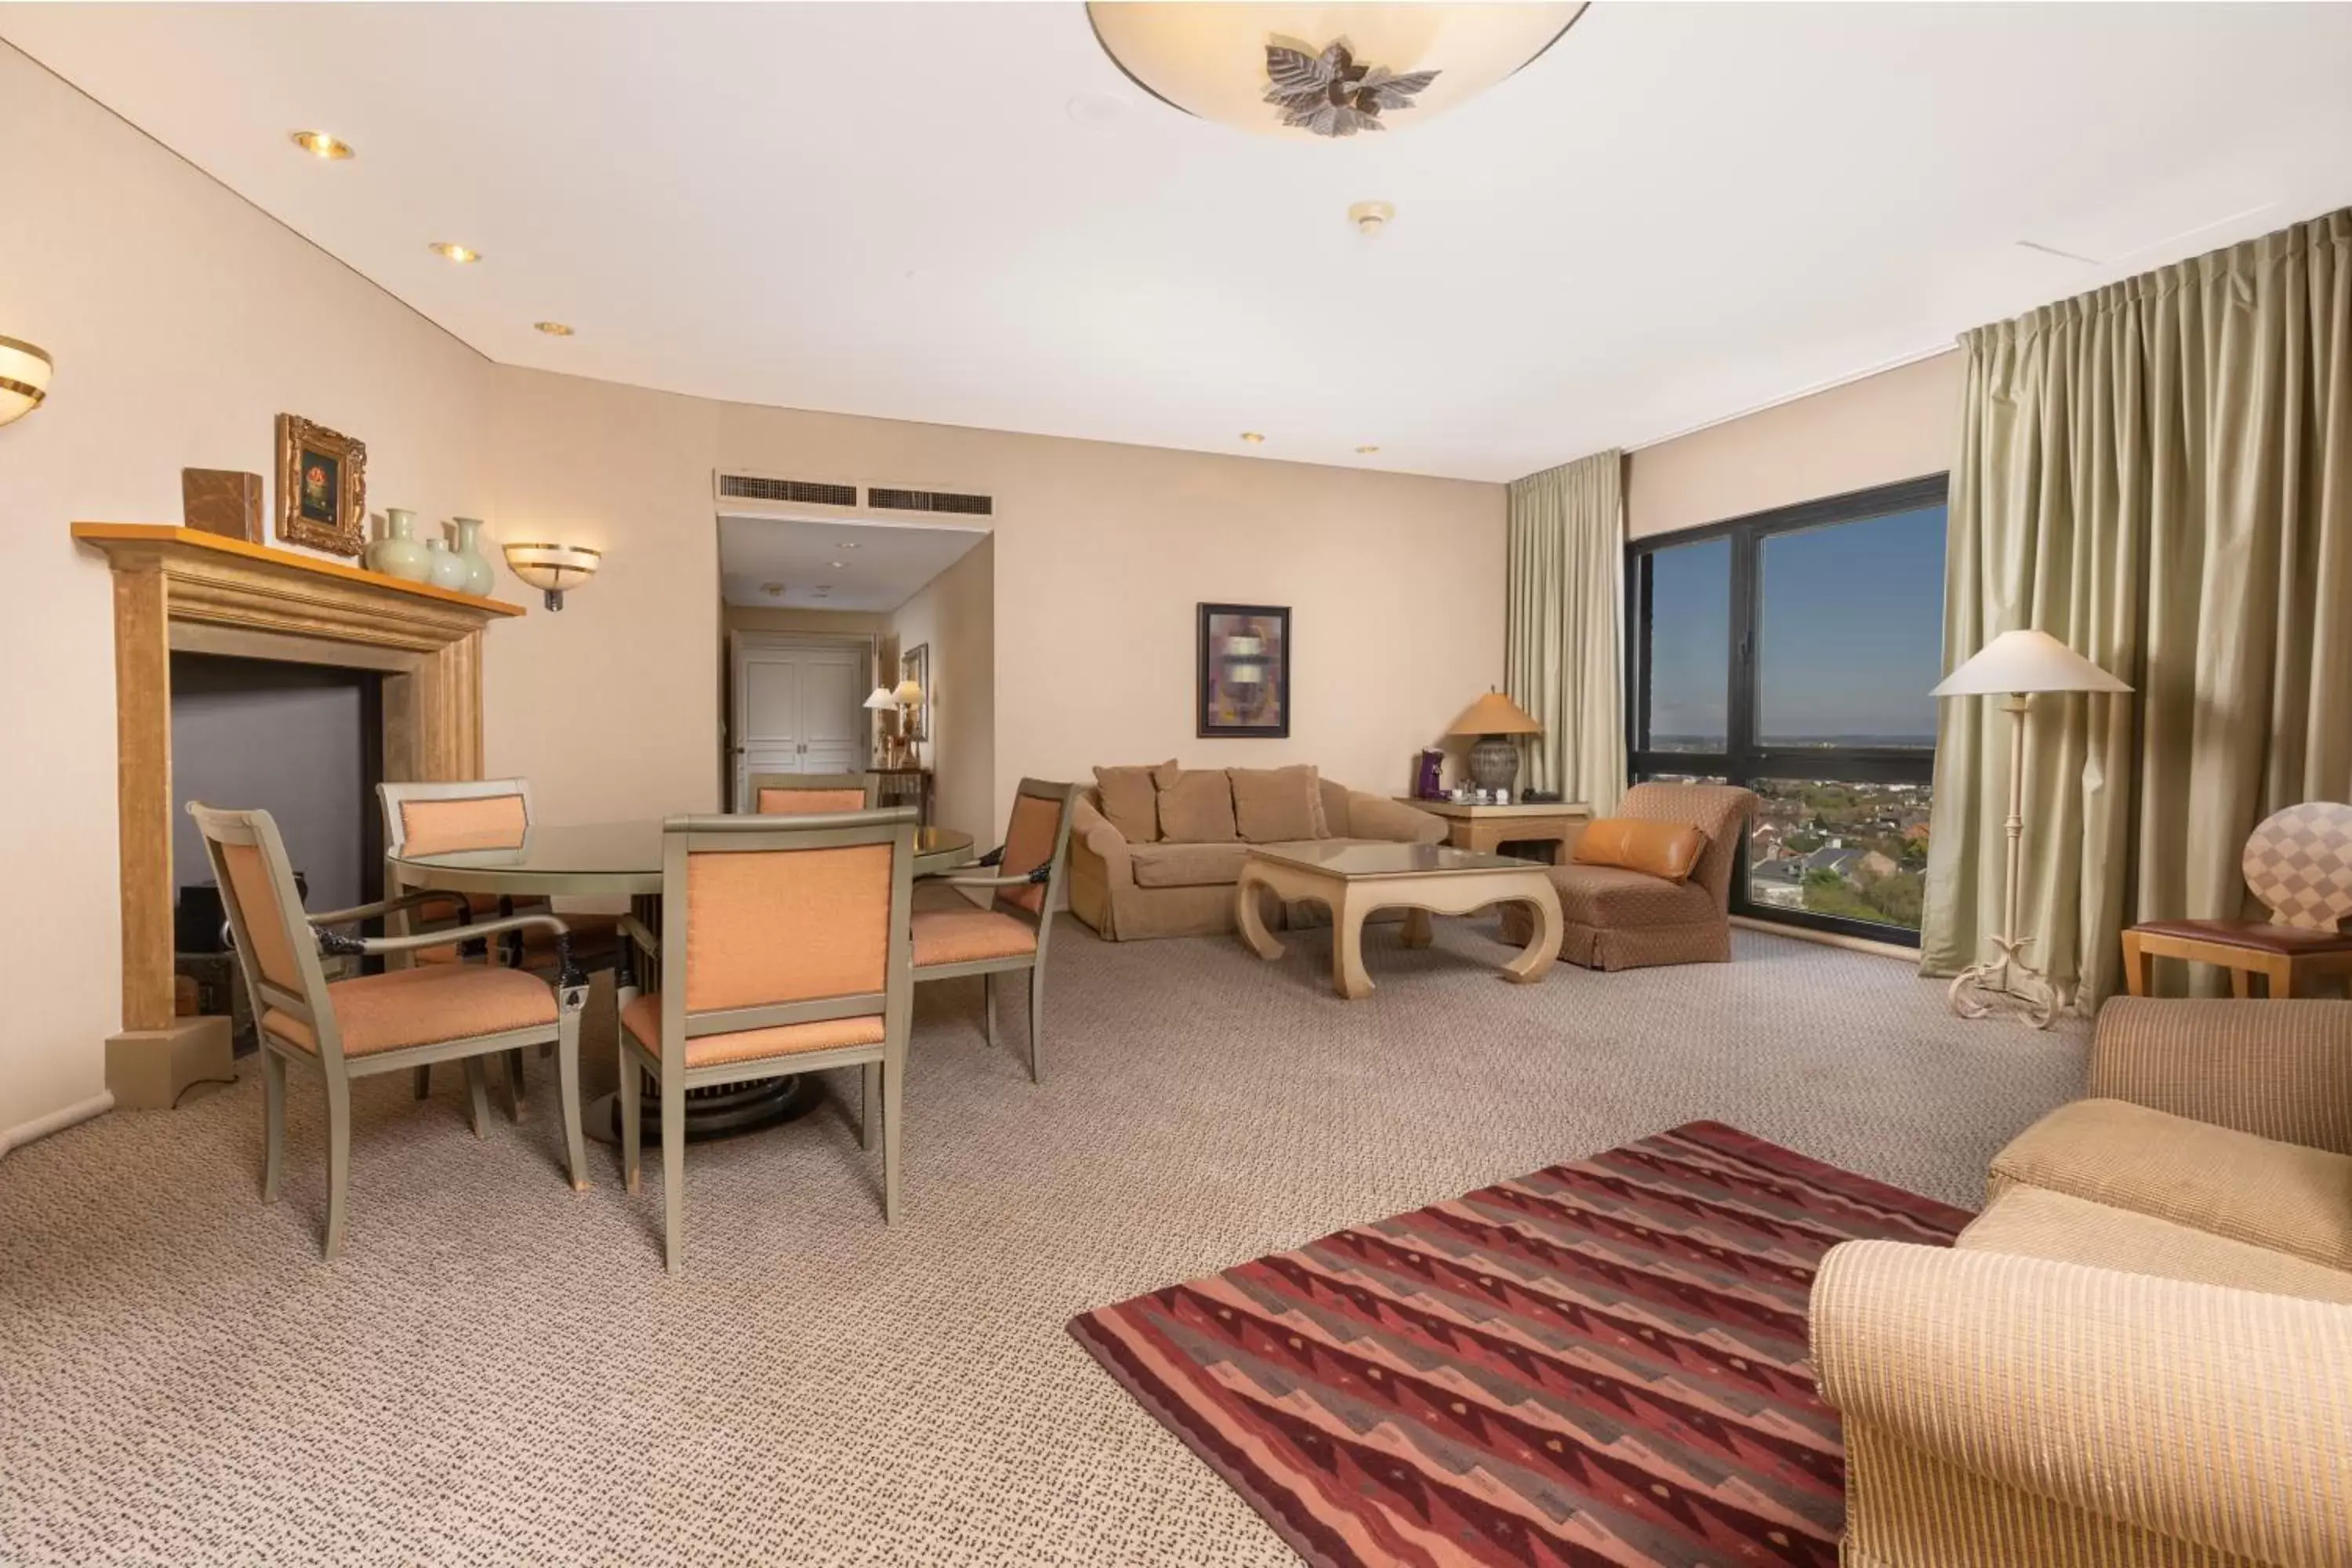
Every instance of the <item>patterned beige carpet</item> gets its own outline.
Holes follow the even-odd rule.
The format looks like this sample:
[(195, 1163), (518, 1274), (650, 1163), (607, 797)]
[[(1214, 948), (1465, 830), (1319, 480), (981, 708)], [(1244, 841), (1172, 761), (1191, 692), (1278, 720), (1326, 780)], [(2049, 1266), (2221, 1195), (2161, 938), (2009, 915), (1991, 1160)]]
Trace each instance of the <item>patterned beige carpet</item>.
[(453, 1071), (426, 1103), (380, 1079), (357, 1090), (351, 1236), (338, 1265), (318, 1261), (324, 1164), (316, 1082), (296, 1078), (287, 1198), (260, 1205), (258, 1077), (173, 1113), (115, 1114), (0, 1160), (0, 1563), (541, 1563), (1278, 1564), (1296, 1561), (1252, 1510), (1099, 1371), (1062, 1329), (1075, 1312), (1695, 1119), (1719, 1119), (1820, 1158), (1972, 1207), (1988, 1155), (2080, 1083), (2085, 1033), (1949, 1019), (1937, 987), (1888, 961), (1743, 932), (1736, 964), (1600, 975), (1563, 967), (1534, 988), (1497, 982), (1483, 926), (1444, 921), (1435, 948), (1406, 952), (1387, 927), (1367, 938), (1376, 994), (1352, 1005), (1329, 995), (1320, 932), (1265, 965), (1224, 938), (1104, 945), (1073, 924), (1056, 948), (1044, 1087), (979, 1041), (976, 982), (925, 988), (910, 1076), (907, 1215), (887, 1229), (878, 1215), (878, 1156), (863, 1155), (837, 1106), (784, 1129), (688, 1151), (687, 1275), (673, 1282), (658, 1261), (658, 1165), (632, 1200), (601, 1145), (598, 1184), (576, 1195), (562, 1181), (546, 1067), (536, 1064), (526, 1121), (468, 1134)]

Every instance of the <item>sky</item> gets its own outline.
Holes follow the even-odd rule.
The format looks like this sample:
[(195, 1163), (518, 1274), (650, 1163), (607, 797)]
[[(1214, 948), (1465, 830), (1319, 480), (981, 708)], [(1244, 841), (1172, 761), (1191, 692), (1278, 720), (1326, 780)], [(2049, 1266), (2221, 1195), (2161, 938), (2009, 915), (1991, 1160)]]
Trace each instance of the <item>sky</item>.
[[(1937, 706), (1927, 692), (1940, 679), (1946, 509), (1939, 505), (1859, 521), (1769, 536), (1760, 542), (1759, 740), (1768, 743), (1839, 737), (1886, 741), (1933, 737)], [(1718, 538), (1652, 554), (1652, 735), (1723, 737), (1728, 668), (1730, 541)]]

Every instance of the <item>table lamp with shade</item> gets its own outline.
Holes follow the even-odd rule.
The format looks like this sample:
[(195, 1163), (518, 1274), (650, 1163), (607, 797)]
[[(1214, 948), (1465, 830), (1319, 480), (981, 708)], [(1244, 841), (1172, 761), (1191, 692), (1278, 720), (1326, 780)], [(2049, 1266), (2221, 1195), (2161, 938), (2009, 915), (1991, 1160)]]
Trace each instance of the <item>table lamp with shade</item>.
[(1510, 790), (1516, 784), (1520, 763), (1520, 751), (1517, 737), (1541, 733), (1541, 728), (1505, 694), (1491, 689), (1454, 721), (1447, 732), (1452, 737), (1477, 737), (1467, 756), (1471, 783), (1482, 790)]
[[(897, 702), (892, 688), (878, 684), (861, 705), (864, 710), (877, 713), (895, 712)], [(896, 766), (896, 736), (885, 734), (884, 738), (883, 766)]]
[(2011, 715), (2010, 800), (2005, 829), (2007, 837), (2002, 929), (1990, 938), (1998, 955), (1992, 962), (1972, 964), (1953, 980), (1947, 995), (1952, 1012), (1968, 1018), (1985, 1016), (1989, 1005), (1966, 994), (1970, 991), (2011, 997), (2026, 1005), (2025, 1019), (2036, 1028), (2047, 1028), (2058, 1008), (2059, 995), (2046, 975), (2026, 963), (2020, 953), (2035, 938), (2018, 935), (2023, 786), (2024, 722), (2032, 693), (2128, 693), (2132, 688), (2050, 635), (2032, 628), (2001, 633), (1931, 690), (1936, 698), (2004, 695), (2003, 710)]

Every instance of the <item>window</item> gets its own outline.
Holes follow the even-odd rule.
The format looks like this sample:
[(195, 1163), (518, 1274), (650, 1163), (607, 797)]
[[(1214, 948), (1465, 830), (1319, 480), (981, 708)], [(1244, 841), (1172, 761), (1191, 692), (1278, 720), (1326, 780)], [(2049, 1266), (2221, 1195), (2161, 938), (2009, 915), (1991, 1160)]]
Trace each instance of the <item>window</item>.
[(1761, 802), (1732, 899), (1739, 913), (1916, 944), (1927, 837), (1937, 710), (1927, 690), (1940, 679), (1947, 479), (1938, 476), (1779, 510), (1633, 546), (1629, 561), (1629, 749), (1636, 779), (1719, 777), (1757, 791)]

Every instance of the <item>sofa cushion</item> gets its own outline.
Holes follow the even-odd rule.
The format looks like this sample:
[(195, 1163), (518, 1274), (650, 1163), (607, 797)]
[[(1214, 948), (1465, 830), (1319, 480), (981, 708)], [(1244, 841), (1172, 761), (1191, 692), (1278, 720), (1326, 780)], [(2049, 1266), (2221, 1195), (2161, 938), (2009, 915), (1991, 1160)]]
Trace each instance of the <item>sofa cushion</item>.
[(1680, 883), (1687, 881), (1707, 843), (1706, 836), (1695, 826), (1684, 824), (1619, 817), (1592, 820), (1577, 840), (1571, 858), (1578, 864), (1616, 867)]
[(1295, 842), (1329, 837), (1329, 831), (1322, 808), (1318, 770), (1311, 765), (1295, 765), (1274, 769), (1227, 769), (1236, 825), (1241, 838), (1247, 843)]
[(1250, 847), (1240, 843), (1164, 843), (1134, 846), (1130, 851), (1133, 879), (1139, 887), (1230, 886), (1237, 882)]
[(1695, 883), (1672, 881), (1617, 867), (1574, 864), (1552, 868), (1548, 874), (1559, 896), (1564, 920), (1573, 924), (1606, 928), (1721, 924), (1721, 918), (1706, 890)]
[(2280, 1142), (2116, 1100), (2084, 1100), (2060, 1107), (2018, 1136), (1993, 1159), (1988, 1191), (1996, 1200), (2014, 1185), (2041, 1188), (2170, 1221), (2203, 1232), (2294, 1255), (2334, 1268), (2352, 1269), (2352, 1157)]
[(1157, 798), (1162, 778), (1174, 779), (1178, 766), (1172, 759), (1160, 764), (1094, 768), (1101, 815), (1132, 843), (1150, 843), (1160, 838)]
[(1230, 783), (1223, 770), (1178, 772), (1172, 778), (1161, 777), (1158, 795), (1158, 816), (1161, 840), (1182, 843), (1231, 843), (1238, 840)]
[(2336, 1270), (2288, 1254), (2212, 1235), (2166, 1220), (2035, 1187), (2011, 1187), (1958, 1237), (1956, 1247), (2062, 1261), (2163, 1278), (2352, 1304), (2352, 1271)]

